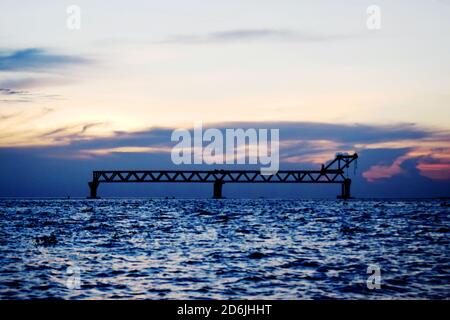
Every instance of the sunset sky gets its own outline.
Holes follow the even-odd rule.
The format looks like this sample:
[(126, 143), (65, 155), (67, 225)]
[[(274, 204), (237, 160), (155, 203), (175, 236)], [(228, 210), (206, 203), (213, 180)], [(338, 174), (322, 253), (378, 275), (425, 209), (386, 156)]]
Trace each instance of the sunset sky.
[[(0, 5), (0, 172), (3, 182), (0, 187), (0, 196), (83, 196), (92, 170), (106, 168), (134, 168), (145, 169), (170, 167), (170, 132), (177, 128), (191, 128), (197, 121), (216, 128), (252, 127), (280, 128), (282, 168), (316, 167), (333, 157), (336, 152), (358, 152), (361, 156), (356, 174), (354, 194), (358, 196), (450, 196), (450, 0), (350, 1), (247, 0), (207, 1), (194, 0), (140, 1), (22, 1), (1, 0)], [(371, 30), (366, 26), (368, 5), (377, 5), (381, 10), (381, 29)], [(81, 29), (70, 30), (67, 26), (67, 7), (77, 5), (81, 10)], [(278, 195), (301, 196), (292, 186), (282, 186)], [(175, 190), (165, 187), (176, 195), (192, 195), (192, 190), (182, 186)], [(322, 195), (321, 190), (302, 188), (307, 196)], [(104, 192), (109, 195), (127, 194), (124, 187)]]

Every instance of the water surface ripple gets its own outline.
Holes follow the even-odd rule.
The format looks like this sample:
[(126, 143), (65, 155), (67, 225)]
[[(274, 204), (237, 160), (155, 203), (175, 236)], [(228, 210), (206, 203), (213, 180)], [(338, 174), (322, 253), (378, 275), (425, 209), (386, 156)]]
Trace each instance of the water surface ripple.
[[(224, 299), (310, 299), (339, 298), (390, 299), (429, 298), (446, 299), (450, 298), (449, 219), (449, 202), (434, 200), (425, 201), (353, 200), (347, 202), (328, 200), (219, 200), (112, 199), (96, 200), (24, 200), (2, 199), (0, 205), (0, 299), (54, 298), (73, 299), (194, 299), (201, 298)], [(367, 289), (368, 265), (380, 266), (381, 273), (381, 289)]]

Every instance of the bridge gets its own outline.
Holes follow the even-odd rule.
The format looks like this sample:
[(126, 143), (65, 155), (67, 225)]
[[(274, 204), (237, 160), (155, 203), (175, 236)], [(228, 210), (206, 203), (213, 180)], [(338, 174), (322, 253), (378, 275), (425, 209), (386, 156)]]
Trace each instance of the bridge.
[(351, 163), (357, 159), (359, 155), (355, 154), (351, 155), (338, 154), (328, 165), (322, 165), (321, 170), (280, 170), (276, 173), (272, 175), (262, 175), (259, 170), (141, 170), (131, 170), (93, 171), (93, 177), (92, 181), (88, 183), (90, 190), (90, 199), (97, 199), (97, 189), (101, 183), (206, 183), (213, 183), (213, 198), (218, 199), (223, 198), (222, 193), (222, 188), (225, 183), (303, 183), (326, 184), (341, 184), (341, 193), (337, 198), (346, 199), (351, 197), (350, 191), (351, 181), (345, 174), (344, 170), (350, 167)]

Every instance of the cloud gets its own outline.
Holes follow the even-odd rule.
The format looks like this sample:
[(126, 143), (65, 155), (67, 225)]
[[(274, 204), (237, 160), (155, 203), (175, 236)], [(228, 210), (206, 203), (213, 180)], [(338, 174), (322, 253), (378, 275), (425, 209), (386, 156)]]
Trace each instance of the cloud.
[(170, 37), (161, 43), (194, 44), (217, 43), (243, 42), (254, 41), (268, 41), (295, 42), (301, 43), (306, 42), (320, 42), (334, 40), (345, 39), (353, 37), (352, 35), (326, 34), (321, 34), (309, 32), (304, 32), (289, 30), (265, 29), (236, 29), (232, 30), (221, 31), (204, 34), (195, 34), (175, 35)]
[(9, 88), (0, 88), (0, 102), (5, 103), (27, 103), (32, 101), (31, 99), (32, 95), (30, 92), (22, 90), (16, 90)]
[[(35, 101), (36, 99), (53, 100), (62, 98), (61, 96), (53, 94), (34, 92), (27, 90), (32, 88), (58, 85), (63, 84), (68, 82), (67, 72), (64, 72), (64, 76), (55, 74), (48, 76), (48, 72), (60, 68), (72, 65), (84, 64), (90, 62), (88, 59), (73, 56), (52, 54), (43, 49), (34, 48), (12, 51), (0, 50), (0, 71), (11, 72), (16, 73), (11, 77), (10, 73), (7, 78), (0, 79), (0, 102), (5, 103), (27, 103)], [(32, 77), (28, 74), (24, 77), (23, 72), (33, 72)], [(38, 72), (46, 72), (39, 75)]]
[(362, 173), (362, 175), (367, 181), (372, 182), (379, 180), (384, 179), (390, 178), (396, 175), (405, 174), (406, 172), (401, 166), (405, 161), (409, 159), (409, 157), (405, 155), (398, 158), (390, 165), (386, 165), (378, 164), (373, 166), (368, 170)]
[[(359, 153), (372, 152), (379, 154), (387, 153), (395, 156), (377, 158), (372, 156), (361, 161), (365, 161), (362, 177), (369, 182), (381, 181), (397, 176), (406, 176), (412, 167), (405, 167), (406, 163), (413, 162), (413, 167), (421, 176), (435, 180), (445, 180), (450, 178), (445, 172), (450, 168), (450, 141), (448, 133), (426, 129), (410, 124), (384, 125), (356, 124), (334, 124), (314, 122), (238, 122), (234, 123), (220, 123), (204, 125), (204, 129), (214, 127), (223, 131), (227, 128), (269, 128), (280, 129), (280, 161), (285, 168), (308, 167), (316, 167), (333, 158), (337, 152)], [(26, 136), (27, 140), (20, 144), (23, 148), (32, 147), (37, 140), (45, 148), (45, 152), (55, 157), (76, 158), (92, 158), (113, 156), (119, 154), (139, 154), (166, 157), (165, 163), (170, 164), (170, 152), (175, 143), (170, 139), (173, 128), (155, 128), (134, 132), (113, 132), (108, 136), (99, 137), (89, 129), (105, 124), (99, 123), (84, 123), (72, 126), (57, 128), (34, 137)], [(14, 146), (9, 142), (8, 147)]]
[(56, 76), (48, 77), (50, 76), (32, 76), (34, 77), (26, 76), (28, 77), (19, 76), (12, 78), (8, 78), (0, 80), (0, 88), (15, 90), (23, 89), (32, 89), (42, 87), (60, 85), (70, 83), (71, 80), (69, 80), (66, 73), (65, 75), (60, 77)]
[(31, 92), (27, 90), (18, 90), (10, 88), (0, 88), (0, 102), (7, 103), (28, 103), (33, 101), (36, 99), (50, 99), (54, 100), (63, 98), (61, 96), (53, 94), (46, 94), (34, 92)]
[(0, 71), (41, 71), (69, 65), (83, 64), (88, 62), (88, 59), (73, 56), (65, 55), (52, 54), (43, 49), (37, 48), (30, 48), (9, 52), (0, 52)]
[[(314, 122), (226, 122), (204, 125), (204, 129), (211, 127), (217, 128), (223, 131), (228, 128), (240, 128), (247, 129), (251, 128), (262, 129), (268, 129), (275, 128), (280, 130), (280, 137), (282, 141), (282, 147), (287, 152), (301, 153), (303, 149), (307, 152), (314, 151), (318, 152), (328, 151), (344, 147), (352, 147), (369, 148), (374, 145), (390, 143), (430, 139), (437, 134), (432, 131), (423, 129), (411, 124), (383, 125), (353, 124), (334, 124)], [(170, 136), (174, 128), (151, 128), (143, 131), (130, 132), (114, 131), (110, 137), (101, 137), (82, 141), (83, 147), (98, 147), (107, 148), (133, 146), (146, 146), (156, 144), (170, 143)], [(64, 127), (47, 132), (44, 136), (51, 136), (57, 133), (59, 138), (69, 141), (74, 146), (81, 143), (75, 139), (68, 140), (64, 134), (70, 131), (73, 127)], [(81, 128), (81, 124), (74, 127)], [(394, 148), (401, 148), (399, 145)]]
[(17, 116), (17, 112), (16, 114), (10, 114), (6, 115), (0, 114), (0, 120), (6, 120), (11, 119)]
[(450, 161), (445, 162), (437, 160), (431, 157), (425, 159), (421, 159), (417, 164), (417, 168), (423, 176), (427, 177), (434, 180), (450, 180)]
[(81, 153), (87, 155), (85, 156), (102, 155), (108, 155), (116, 153), (144, 153), (149, 154), (153, 153), (157, 154), (166, 153), (170, 152), (172, 150), (168, 147), (115, 147), (117, 148), (101, 149), (85, 150), (81, 150)]
[(29, 93), (25, 91), (20, 91), (7, 88), (0, 88), (0, 94), (7, 95), (20, 95), (20, 96), (24, 95), (28, 95)]
[[(275, 128), (280, 130), (281, 148), (286, 156), (292, 155), (303, 156), (307, 154), (314, 154), (331, 153), (345, 149), (356, 149), (355, 145), (369, 147), (373, 144), (410, 140), (427, 139), (435, 133), (409, 124), (401, 124), (388, 126), (383, 125), (345, 124), (333, 124), (314, 122), (232, 122), (230, 123), (220, 123), (204, 125), (204, 129), (211, 127), (217, 128), (224, 132), (228, 128), (240, 128), (247, 129), (251, 128), (262, 129), (268, 129)], [(151, 128), (151, 129), (134, 132), (116, 132), (110, 137), (81, 141), (83, 147), (93, 148), (98, 147), (103, 148), (126, 147), (132, 146), (136, 147), (152, 145), (170, 144), (170, 136), (174, 128)], [(78, 145), (78, 141), (72, 141), (73, 146)]]
[(38, 137), (40, 140), (44, 139), (51, 143), (60, 144), (69, 144), (73, 141), (81, 141), (92, 138), (88, 133), (89, 130), (95, 127), (102, 126), (106, 123), (98, 122), (93, 122), (91, 123), (84, 123), (71, 126), (67, 126), (59, 128), (46, 132), (42, 134)]
[(415, 168), (421, 176), (436, 180), (450, 180), (450, 134), (441, 131), (437, 131), (432, 133), (428, 136), (422, 139), (415, 139), (399, 141), (393, 141), (386, 143), (368, 145), (365, 149), (379, 149), (388, 147), (392, 150), (401, 148), (405, 148), (403, 154), (395, 158), (390, 164), (381, 162), (371, 167), (363, 175), (367, 180), (372, 182), (390, 178), (397, 175), (405, 175), (409, 173), (405, 166), (413, 161)]
[[(405, 124), (394, 126), (359, 124), (338, 124), (296, 122), (276, 123), (219, 123), (210, 126), (223, 130), (227, 128), (280, 128), (280, 169), (320, 169), (320, 164), (332, 159), (337, 152), (359, 152), (358, 171), (349, 170), (355, 196), (378, 197), (425, 197), (448, 196), (450, 180), (450, 136), (442, 132)], [(185, 167), (176, 166), (171, 161), (170, 153), (176, 143), (170, 140), (173, 128), (151, 128), (135, 132), (115, 131), (106, 136), (100, 136), (106, 128), (94, 129), (102, 123), (81, 123), (42, 132), (30, 132), (26, 122), (20, 115), (0, 115), (1, 125), (10, 121), (20, 121), (22, 130), (27, 130), (24, 135), (17, 131), (17, 136), (23, 136), (22, 142), (11, 143), (11, 134), (0, 138), (0, 159), (2, 173), (7, 187), (0, 188), (0, 195), (24, 195), (24, 186), (30, 186), (30, 195), (42, 194), (53, 195), (62, 188), (73, 187), (67, 194), (74, 192), (83, 195), (86, 191), (86, 181), (91, 178), (92, 170), (149, 169), (211, 169), (211, 166), (200, 165)], [(272, 190), (279, 190), (283, 197), (299, 197), (298, 188), (278, 187)], [(18, 178), (14, 172), (19, 168), (28, 173)], [(121, 195), (129, 189), (121, 188), (118, 192), (110, 195)], [(40, 183), (34, 184), (27, 183), (31, 176)], [(302, 196), (308, 196), (305, 188), (299, 186)], [(241, 166), (234, 169), (251, 169), (251, 166)], [(175, 185), (170, 188), (171, 192), (180, 188)], [(309, 196), (319, 196), (315, 190)], [(193, 191), (189, 196), (194, 196), (197, 191)], [(48, 182), (48, 177), (52, 177), (52, 183)], [(270, 191), (266, 196), (274, 196)], [(239, 191), (236, 196), (243, 194)]]
[(422, 139), (430, 136), (434, 134), (432, 131), (428, 131), (413, 124), (403, 124), (405, 123), (386, 125), (356, 124), (338, 124), (315, 122), (271, 122), (267, 123), (263, 122), (235, 122), (233, 123), (221, 123), (217, 125), (222, 128), (233, 127), (246, 128), (280, 128), (280, 134), (284, 140), (295, 140), (299, 141), (306, 140), (330, 140), (342, 143), (360, 144), (411, 139)]

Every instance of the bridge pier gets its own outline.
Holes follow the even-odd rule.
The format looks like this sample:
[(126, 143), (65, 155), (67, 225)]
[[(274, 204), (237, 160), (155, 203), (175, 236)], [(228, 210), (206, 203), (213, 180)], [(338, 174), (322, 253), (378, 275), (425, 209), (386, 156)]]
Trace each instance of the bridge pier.
[(222, 187), (224, 183), (222, 180), (217, 180), (214, 182), (213, 193), (213, 198), (216, 199), (221, 199), (223, 198), (222, 193)]
[(90, 196), (87, 198), (92, 199), (98, 199), (97, 193), (97, 189), (99, 185), (99, 182), (97, 181), (93, 181), (88, 183), (90, 191)]
[(351, 198), (351, 194), (350, 190), (351, 184), (351, 179), (347, 178), (346, 178), (341, 185), (341, 195), (337, 197), (340, 199), (347, 199)]

